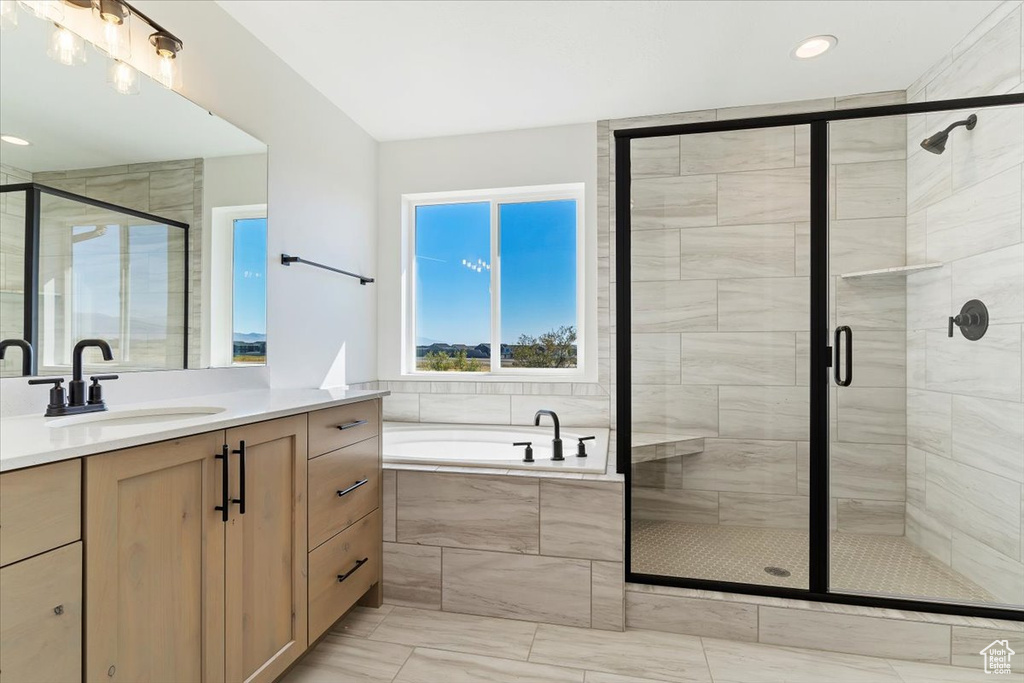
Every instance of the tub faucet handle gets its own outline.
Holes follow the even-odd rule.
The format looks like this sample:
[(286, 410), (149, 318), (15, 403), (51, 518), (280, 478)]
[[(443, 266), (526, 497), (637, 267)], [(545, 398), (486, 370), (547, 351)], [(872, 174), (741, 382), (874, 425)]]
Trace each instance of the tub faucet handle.
[(587, 457), (586, 447), (585, 442), (589, 440), (594, 440), (596, 437), (592, 435), (590, 436), (582, 437), (578, 437), (578, 442), (577, 457), (584, 458), (582, 457)]
[(530, 463), (534, 462), (533, 451), (532, 446), (532, 442), (514, 442), (513, 445), (514, 447), (525, 446), (525, 450), (524, 455), (523, 462)]

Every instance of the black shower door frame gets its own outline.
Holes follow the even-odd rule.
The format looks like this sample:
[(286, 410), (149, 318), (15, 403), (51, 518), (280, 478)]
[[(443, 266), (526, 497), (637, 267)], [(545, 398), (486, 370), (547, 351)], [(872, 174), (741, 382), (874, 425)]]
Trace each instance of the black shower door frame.
[[(630, 582), (875, 607), (1024, 621), (1023, 610), (866, 595), (835, 593), (829, 589), (829, 415), (828, 374), (831, 367), (832, 350), (829, 337), (828, 265), (829, 247), (829, 123), (839, 121), (1024, 104), (1024, 94), (1001, 95), (695, 123), (614, 130), (615, 145), (616, 311), (616, 371), (617, 471), (625, 476), (625, 580)], [(809, 467), (809, 587), (805, 589), (636, 573), (631, 570), (631, 438), (632, 434), (631, 303), (631, 140), (636, 139), (779, 127), (808, 125), (810, 130), (810, 360), (810, 451), (813, 455)]]

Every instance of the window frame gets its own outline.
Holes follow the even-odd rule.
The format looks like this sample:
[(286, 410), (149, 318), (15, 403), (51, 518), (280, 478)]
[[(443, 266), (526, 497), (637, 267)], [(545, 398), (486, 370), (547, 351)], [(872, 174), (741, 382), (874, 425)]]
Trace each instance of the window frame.
[[(585, 206), (586, 199), (585, 184), (581, 182), (536, 186), (407, 194), (402, 196), (403, 207), (401, 376), (405, 378), (464, 381), (468, 378), (487, 381), (585, 382), (591, 347), (587, 338), (586, 314), (588, 282), (586, 265), (587, 241)], [(500, 204), (573, 200), (576, 206), (576, 298), (577, 364), (575, 368), (502, 368), (500, 351), (501, 337), (501, 246)], [(446, 371), (442, 372), (416, 370), (416, 211), (419, 206), (489, 202), (490, 208), (490, 335), (491, 351), (490, 366), (483, 372)]]

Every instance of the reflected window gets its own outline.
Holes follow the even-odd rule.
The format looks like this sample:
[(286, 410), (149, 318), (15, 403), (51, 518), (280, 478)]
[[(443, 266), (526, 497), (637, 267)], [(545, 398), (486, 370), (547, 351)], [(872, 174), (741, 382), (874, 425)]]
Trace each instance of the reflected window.
[(237, 219), (233, 220), (232, 275), (232, 362), (243, 364), (262, 364), (266, 362), (266, 299), (267, 221), (266, 217)]

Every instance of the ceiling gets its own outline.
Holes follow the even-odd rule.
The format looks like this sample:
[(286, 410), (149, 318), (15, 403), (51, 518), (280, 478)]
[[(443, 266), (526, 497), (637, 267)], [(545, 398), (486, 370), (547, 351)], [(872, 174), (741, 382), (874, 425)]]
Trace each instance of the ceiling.
[[(316, 0), (218, 0), (220, 5), (375, 138), (390, 140), (536, 127), (649, 114), (764, 103), (906, 88), (1000, 3), (996, 0), (922, 2), (910, 1), (740, 2), (730, 1), (512, 1), (468, 2), (432, 1), (324, 2)], [(834, 51), (810, 61), (795, 61), (788, 54), (803, 38), (824, 33), (836, 34), (840, 43)]]
[(54, 25), (21, 12), (17, 29), (4, 33), (0, 46), (0, 81), (3, 95), (0, 99), (0, 132), (29, 140), (32, 144), (24, 148), (0, 142), (1, 162), (31, 172), (67, 170), (189, 158), (204, 158), (266, 153), (266, 145), (179, 95), (141, 75), (140, 95), (120, 95), (105, 84), (108, 58), (86, 45), (87, 64), (71, 67), (54, 63), (46, 54), (47, 41)]

